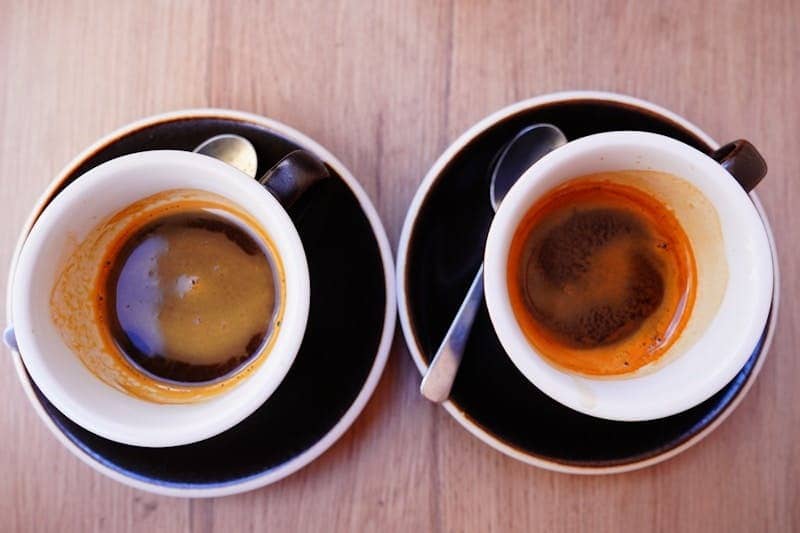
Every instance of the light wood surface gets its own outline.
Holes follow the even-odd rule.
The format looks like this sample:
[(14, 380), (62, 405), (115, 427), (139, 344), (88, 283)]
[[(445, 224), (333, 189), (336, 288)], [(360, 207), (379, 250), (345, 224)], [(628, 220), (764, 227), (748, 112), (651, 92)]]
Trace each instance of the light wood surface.
[(84, 465), (57, 442), (28, 405), (4, 348), (0, 362), (0, 531), (647, 531), (800, 531), (800, 266), (796, 233), (800, 221), (800, 3), (795, 0), (679, 2), (530, 2), (347, 0), (260, 3), (243, 1), (76, 2), (0, 0), (0, 277), (3, 281), (18, 230), (32, 204), (55, 173), (94, 139), (134, 119), (167, 110), (203, 106), (234, 108), (267, 115), (304, 131), (334, 152), (358, 177), (373, 200), (395, 246), (407, 206), (426, 169), (455, 137), (484, 115), (521, 98), (563, 89), (601, 89), (627, 93), (657, 102), (689, 118), (719, 140), (747, 137), (763, 151), (771, 172), (759, 189), (781, 248), (782, 306), (778, 333), (760, 377), (739, 409), (705, 441), (666, 463), (639, 472), (607, 477), (580, 477), (553, 473), (520, 464), (477, 441), (440, 409), (424, 401), (417, 392), (419, 377), (398, 334), (381, 384), (359, 420), (335, 446), (307, 468), (274, 485), (245, 495), (205, 501), (157, 497), (113, 482)]

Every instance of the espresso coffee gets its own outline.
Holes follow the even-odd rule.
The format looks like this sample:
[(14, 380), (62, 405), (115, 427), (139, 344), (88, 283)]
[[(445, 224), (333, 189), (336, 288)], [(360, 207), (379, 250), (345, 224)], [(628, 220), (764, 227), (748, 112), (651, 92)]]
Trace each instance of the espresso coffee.
[(271, 331), (278, 295), (269, 253), (250, 233), (242, 222), (201, 209), (171, 210), (124, 236), (105, 262), (102, 286), (98, 294), (98, 304), (105, 313), (110, 335), (119, 350), (134, 366), (160, 379), (182, 383), (209, 382), (226, 376), (245, 364), (259, 353)]
[(587, 375), (616, 375), (632, 372), (658, 359), (677, 338), (688, 319), (694, 301), (696, 270), (693, 253), (687, 236), (675, 217), (666, 206), (642, 190), (619, 183), (615, 172), (580, 177), (546, 194), (525, 215), (512, 240), (507, 273), (510, 298), (515, 315), (528, 339), (538, 351), (556, 365)]

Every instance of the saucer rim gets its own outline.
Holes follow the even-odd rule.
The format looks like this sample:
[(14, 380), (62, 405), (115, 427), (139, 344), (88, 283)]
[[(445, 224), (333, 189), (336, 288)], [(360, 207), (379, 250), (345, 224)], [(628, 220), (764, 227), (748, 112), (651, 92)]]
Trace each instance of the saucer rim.
[[(465, 146), (492, 126), (518, 113), (548, 104), (581, 101), (611, 102), (644, 110), (675, 123), (697, 137), (714, 150), (721, 145), (686, 118), (656, 104), (633, 96), (603, 91), (562, 91), (537, 96), (519, 101), (495, 111), (471, 126), (450, 144), (431, 166), (418, 187), (405, 217), (396, 253), (396, 282), (399, 320), (408, 351), (420, 374), (424, 375), (428, 367), (422, 356), (422, 351), (411, 323), (407, 294), (407, 262), (410, 239), (421, 208), (444, 169)], [(525, 452), (500, 438), (475, 422), (456, 404), (450, 400), (442, 403), (442, 407), (461, 425), (475, 437), (504, 454), (527, 464), (556, 472), (587, 475), (612, 474), (638, 470), (670, 459), (701, 441), (722, 423), (738, 406), (750, 390), (763, 365), (773, 340), (778, 319), (780, 298), (780, 275), (776, 244), (770, 223), (756, 192), (752, 191), (750, 196), (765, 226), (773, 261), (773, 289), (772, 306), (764, 340), (752, 370), (744, 383), (730, 402), (706, 427), (680, 444), (649, 457), (615, 465), (583, 465), (567, 464)]]
[[(33, 225), (49, 202), (60, 190), (65, 180), (89, 159), (103, 149), (139, 130), (160, 124), (185, 120), (215, 119), (230, 120), (252, 124), (268, 130), (313, 152), (333, 168), (355, 197), (368, 220), (381, 257), (385, 290), (385, 312), (381, 335), (372, 366), (357, 396), (331, 429), (320, 439), (297, 455), (276, 467), (240, 480), (207, 485), (145, 481), (141, 478), (127, 475), (122, 471), (111, 468), (69, 439), (55, 423), (37, 397), (19, 353), (10, 349), (19, 382), (35, 411), (54, 436), (74, 455), (98, 472), (123, 484), (155, 494), (175, 497), (206, 498), (225, 496), (251, 491), (276, 482), (292, 474), (312, 462), (335, 444), (357, 419), (374, 393), (387, 363), (396, 327), (397, 316), (395, 266), (391, 247), (384, 226), (369, 196), (355, 177), (339, 159), (313, 139), (284, 123), (250, 112), (218, 108), (191, 108), (152, 115), (127, 124), (103, 136), (81, 152), (59, 171), (34, 204), (19, 234), (10, 262), (7, 286), (10, 286), (23, 244)], [(8, 324), (13, 323), (11, 311), (11, 292), (6, 297), (6, 314)]]

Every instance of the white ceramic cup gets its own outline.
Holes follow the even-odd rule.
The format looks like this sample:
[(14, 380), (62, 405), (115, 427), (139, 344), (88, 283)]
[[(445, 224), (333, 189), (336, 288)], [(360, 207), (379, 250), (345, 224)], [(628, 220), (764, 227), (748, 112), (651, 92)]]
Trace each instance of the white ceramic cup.
[[(768, 317), (773, 291), (773, 267), (767, 231), (747, 192), (720, 163), (692, 147), (669, 137), (643, 132), (609, 132), (577, 139), (543, 157), (526, 171), (504, 199), (492, 223), (486, 244), (484, 281), (487, 305), (493, 326), (507, 354), (526, 378), (544, 393), (574, 410), (606, 419), (632, 421), (661, 418), (687, 410), (712, 396), (729, 382), (745, 364), (763, 331)], [(576, 177), (594, 173), (627, 170), (651, 170), (671, 174), (681, 179), (621, 182), (641, 189), (668, 205), (688, 235), (697, 263), (698, 282), (695, 304), (687, 324), (677, 341), (654, 363), (631, 374), (614, 377), (593, 378), (564, 370), (547, 361), (528, 341), (515, 316), (510, 303), (507, 281), (508, 256), (513, 234), (530, 207), (547, 192)]]
[[(184, 151), (149, 151), (123, 156), (100, 165), (81, 176), (53, 199), (35, 223), (22, 248), (11, 287), (13, 329), (16, 347), (33, 381), (52, 404), (75, 423), (100, 436), (127, 444), (152, 447), (174, 446), (206, 439), (231, 427), (253, 412), (276, 390), (294, 361), (304, 335), (309, 309), (309, 274), (304, 250), (296, 229), (283, 207), (261, 184), (238, 170), (216, 159)], [(90, 371), (65, 343), (51, 318), (50, 296), (61, 266), (72, 248), (101, 221), (139, 200), (161, 192), (175, 189), (193, 189), (217, 195), (234, 204), (255, 221), (271, 240), (282, 264), (285, 276), (284, 315), (271, 348), (264, 360), (252, 373), (229, 390), (197, 403), (161, 404), (137, 398), (107, 384)]]

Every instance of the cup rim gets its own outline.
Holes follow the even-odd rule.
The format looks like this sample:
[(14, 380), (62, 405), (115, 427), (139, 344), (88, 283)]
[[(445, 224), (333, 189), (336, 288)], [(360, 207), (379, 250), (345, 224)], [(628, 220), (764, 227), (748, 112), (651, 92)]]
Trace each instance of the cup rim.
[[(528, 169), (507, 194), (492, 222), (486, 244), (484, 260), (484, 273), (486, 300), (492, 324), (507, 354), (519, 371), (542, 392), (571, 409), (596, 417), (621, 421), (638, 421), (662, 418), (687, 410), (712, 396), (733, 379), (745, 364), (762, 334), (770, 310), (772, 290), (772, 261), (765, 228), (748, 195), (723, 167), (695, 148), (669, 137), (649, 132), (629, 131), (615, 131), (594, 134), (575, 140), (543, 157)], [(548, 179), (558, 175), (562, 168), (577, 160), (588, 159), (615, 149), (639, 154), (666, 153), (670, 159), (682, 159), (695, 170), (693, 174), (682, 178), (705, 190), (704, 194), (720, 214), (723, 233), (748, 243), (748, 248), (736, 247), (739, 259), (728, 257), (729, 278), (722, 302), (700, 337), (678, 357), (649, 372), (595, 378), (561, 369), (551, 363), (527, 340), (510, 305), (507, 284), (508, 249), (513, 234), (522, 218), (533, 203), (554, 186)], [(728, 324), (731, 318), (745, 323), (732, 331)], [(726, 225), (738, 224), (739, 231), (729, 232)], [(706, 357), (711, 343), (717, 357)], [(741, 294), (747, 288), (749, 298)]]
[[(489, 128), (521, 112), (552, 104), (587, 101), (608, 103), (649, 113), (673, 124), (694, 136), (711, 149), (717, 149), (720, 144), (689, 120), (659, 105), (633, 96), (605, 91), (571, 90), (543, 94), (516, 102), (491, 113), (472, 125), (450, 144), (436, 160), (423, 178), (407, 211), (398, 244), (396, 264), (399, 318), (402, 332), (411, 356), (419, 373), (423, 376), (428, 366), (411, 320), (406, 290), (409, 247), (415, 222), (427, 197), (448, 164), (467, 145)], [(780, 306), (780, 264), (774, 259), (772, 314), (762, 346), (753, 368), (735, 396), (709, 424), (677, 445), (646, 458), (618, 465), (602, 466), (569, 465), (530, 453), (516, 447), (476, 423), (451, 399), (443, 403), (442, 407), (472, 435), (503, 454), (530, 465), (557, 472), (585, 475), (612, 474), (638, 470), (667, 460), (695, 445), (709, 435), (732, 414), (747, 394), (761, 370), (775, 335)], [(767, 231), (773, 258), (777, 257), (775, 241), (767, 216), (756, 192), (751, 192), (750, 196), (760, 215)]]
[[(289, 370), (303, 338), (308, 314), (310, 285), (305, 254), (295, 227), (280, 204), (258, 183), (234, 168), (217, 160), (189, 152), (170, 150), (153, 150), (124, 155), (97, 166), (76, 178), (45, 208), (33, 226), (21, 250), (16, 270), (10, 289), (17, 342), (28, 373), (46, 398), (60, 411), (80, 426), (102, 437), (125, 444), (150, 447), (175, 446), (200, 441), (225, 431), (249, 415), (273, 393)], [(79, 208), (81, 200), (104, 189), (120, 175), (159, 168), (186, 170), (182, 178), (191, 183), (191, 187), (203, 190), (224, 182), (225, 192), (216, 191), (237, 204), (262, 224), (270, 237), (284, 266), (283, 271), (286, 294), (282, 321), (269, 352), (252, 372), (233, 387), (204, 401), (175, 405), (159, 405), (122, 392), (106, 384), (93, 388), (96, 399), (89, 401), (90, 387), (84, 387), (82, 394), (75, 391), (75, 383), (67, 385), (46, 361), (59, 356), (42, 348), (33, 330), (41, 320), (28, 297), (30, 289), (35, 283), (35, 265), (46, 251), (46, 240), (58, 230), (59, 222)], [(135, 408), (141, 411), (137, 424), (130, 424), (112, 413), (121, 410), (125, 412)], [(99, 379), (84, 368), (79, 374), (82, 380)], [(258, 211), (244, 208), (239, 201), (246, 197)], [(174, 188), (167, 184), (162, 190)]]

